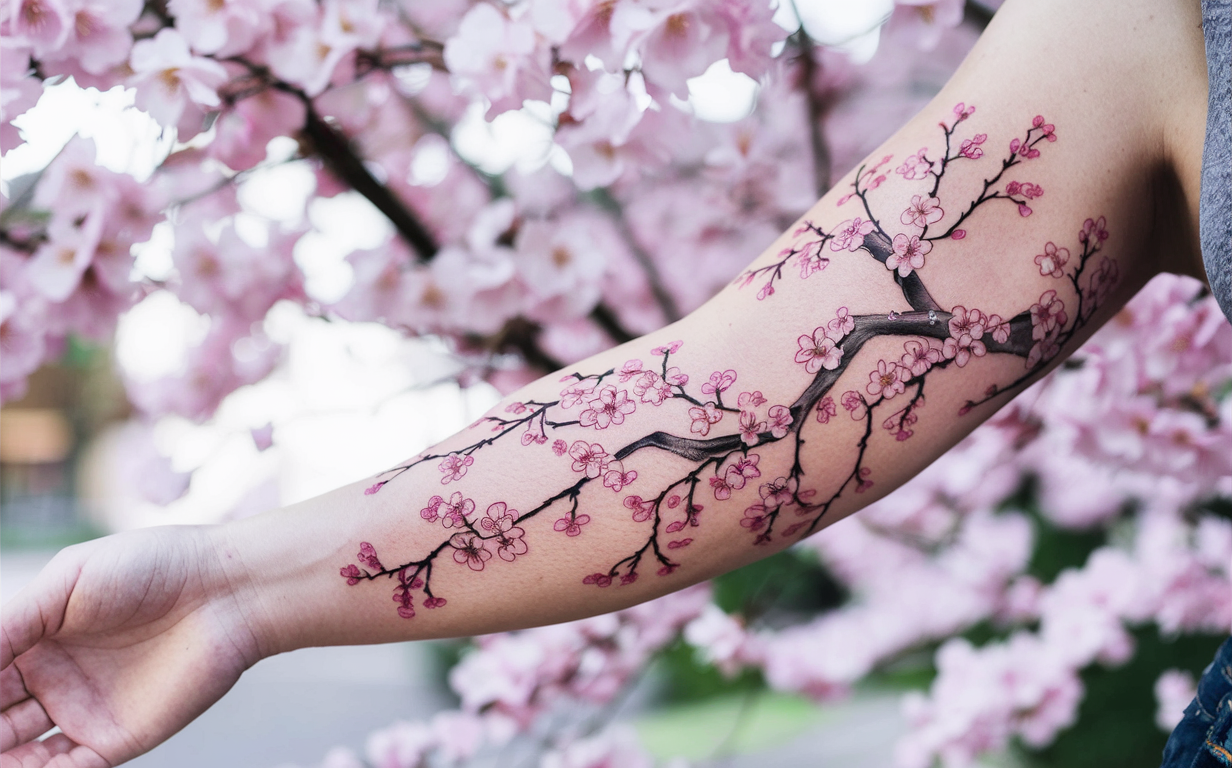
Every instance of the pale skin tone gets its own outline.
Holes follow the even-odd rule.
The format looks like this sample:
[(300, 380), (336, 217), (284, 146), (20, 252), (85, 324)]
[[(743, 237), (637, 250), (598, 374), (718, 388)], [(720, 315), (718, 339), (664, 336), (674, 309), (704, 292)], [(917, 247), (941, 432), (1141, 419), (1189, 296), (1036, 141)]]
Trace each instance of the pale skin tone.
[[(225, 526), (165, 528), (115, 536), (66, 549), (3, 610), (1, 768), (115, 766), (158, 745), (223, 696), (244, 670), (264, 657), (301, 647), (471, 635), (575, 619), (647, 600), (770, 554), (847, 515), (914, 475), (1080, 343), (1160, 270), (1202, 276), (1196, 239), (1199, 180), (1207, 88), (1198, 3), (1010, 1), (941, 95), (831, 191), (751, 264), (751, 271), (702, 308), (675, 325), (542, 379), (503, 401), (482, 421), (428, 451), (432, 457), (294, 506)], [(1016, 137), (1039, 150), (998, 175)], [(573, 383), (590, 387), (566, 407), (562, 392)], [(980, 156), (956, 154), (981, 133)], [(656, 380), (626, 367), (631, 360), (661, 375)], [(927, 384), (927, 404), (906, 408)], [(546, 425), (523, 421), (540, 408)], [(64, 733), (37, 741), (54, 724)]]

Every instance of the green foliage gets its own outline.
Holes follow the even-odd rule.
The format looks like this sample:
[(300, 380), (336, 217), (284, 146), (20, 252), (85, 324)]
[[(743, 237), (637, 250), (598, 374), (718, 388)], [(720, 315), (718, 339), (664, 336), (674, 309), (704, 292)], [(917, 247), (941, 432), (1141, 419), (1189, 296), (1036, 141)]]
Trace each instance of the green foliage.
[(1189, 635), (1165, 639), (1153, 625), (1135, 630), (1136, 652), (1128, 663), (1115, 669), (1095, 665), (1081, 673), (1086, 690), (1076, 724), (1062, 733), (1053, 744), (1040, 751), (1018, 746), (1024, 763), (1031, 768), (1086, 768), (1096, 766), (1116, 766), (1120, 768), (1157, 768), (1167, 735), (1155, 725), (1156, 702), (1153, 690), (1155, 680), (1164, 669), (1177, 668), (1190, 671), (1197, 677), (1213, 657), (1224, 635)]
[(748, 620), (754, 620), (772, 612), (777, 613), (796, 612), (814, 614), (841, 605), (848, 597), (846, 588), (828, 572), (813, 553), (806, 550), (790, 549), (715, 578), (712, 583), (715, 603), (726, 612), (743, 616)]

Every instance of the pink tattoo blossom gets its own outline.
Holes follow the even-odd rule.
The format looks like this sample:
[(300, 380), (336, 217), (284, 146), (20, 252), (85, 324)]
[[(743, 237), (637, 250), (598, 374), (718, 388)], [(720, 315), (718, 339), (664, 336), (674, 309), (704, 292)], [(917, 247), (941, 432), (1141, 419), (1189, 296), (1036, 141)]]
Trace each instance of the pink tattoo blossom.
[(827, 395), (819, 401), (816, 410), (816, 420), (822, 424), (827, 424), (837, 413), (837, 407), (833, 397)]
[(837, 231), (830, 243), (831, 251), (857, 251), (863, 244), (864, 236), (872, 232), (875, 225), (870, 221), (866, 221), (858, 216), (852, 219), (847, 220), (839, 224)]
[(617, 391), (613, 385), (605, 385), (600, 389), (597, 397), (588, 401), (586, 410), (582, 411), (579, 417), (579, 423), (583, 426), (605, 429), (611, 425), (619, 425), (624, 422), (626, 415), (633, 413), (636, 409), (636, 403), (628, 398), (628, 391), (622, 390)]
[(472, 455), (461, 456), (455, 453), (451, 453), (442, 460), (437, 468), (444, 474), (440, 481), (442, 485), (461, 479), (465, 475), (469, 466), (473, 465), (474, 459)]
[(580, 472), (593, 479), (598, 477), (607, 469), (610, 456), (599, 443), (590, 444), (580, 440), (574, 442), (569, 449), (569, 454), (573, 459), (571, 467), (574, 472)]
[(594, 573), (583, 578), (583, 584), (594, 585), (601, 587), (607, 587), (611, 585), (612, 581), (612, 577), (609, 575), (601, 573)]
[(990, 314), (987, 318), (985, 324), (985, 332), (990, 334), (996, 342), (1004, 344), (1008, 341), (1011, 329), (1008, 321), (1004, 320), (997, 314)]
[(348, 564), (348, 565), (340, 569), (340, 575), (346, 579), (348, 585), (354, 585), (359, 583), (363, 575), (356, 565), (352, 564)]
[(554, 524), (554, 530), (565, 533), (568, 537), (575, 537), (581, 534), (581, 527), (590, 521), (590, 517), (585, 514), (579, 514), (573, 517), (568, 516), (557, 519)]
[(603, 480), (604, 486), (610, 488), (615, 492), (620, 492), (623, 488), (636, 480), (638, 476), (637, 472), (633, 470), (625, 472), (620, 461), (614, 461), (609, 464), (608, 470), (604, 473)]
[(677, 340), (662, 346), (653, 348), (650, 353), (652, 356), (660, 356), (668, 354), (676, 354), (683, 345), (683, 341)]
[(776, 405), (769, 408), (767, 424), (773, 437), (780, 439), (786, 436), (788, 428), (793, 421), (793, 418), (788, 407), (781, 405)]
[(744, 516), (740, 524), (751, 531), (758, 531), (765, 527), (766, 523), (770, 516), (769, 512), (763, 504), (754, 504), (744, 510)]
[(861, 394), (852, 390), (848, 390), (841, 396), (841, 404), (850, 414), (853, 420), (858, 420), (863, 419), (867, 411), (867, 403)]
[(981, 133), (973, 136), (972, 138), (963, 140), (960, 145), (959, 152), (960, 156), (970, 159), (977, 159), (983, 156), (983, 150), (980, 146), (987, 140), (987, 134)]
[(921, 195), (914, 195), (908, 208), (902, 213), (900, 218), (903, 224), (911, 225), (923, 229), (942, 218), (945, 215), (938, 198)]
[(384, 570), (373, 545), (368, 542), (361, 542), (358, 559), (368, 567), (378, 572)]
[(759, 487), (759, 494), (763, 500), (764, 507), (770, 511), (792, 503), (795, 498), (795, 494), (799, 481), (794, 477), (780, 477), (769, 483), (763, 484)]
[(1068, 321), (1068, 316), (1065, 310), (1064, 302), (1058, 298), (1056, 290), (1048, 290), (1041, 295), (1039, 302), (1033, 305), (1030, 309), (1032, 324), (1032, 337), (1038, 341), (1044, 339), (1047, 335), (1059, 326), (1063, 327)]
[(701, 385), (701, 390), (703, 394), (720, 394), (728, 389), (735, 383), (737, 376), (736, 371), (729, 369), (721, 372), (717, 371), (713, 372), (710, 377), (708, 382)]
[(893, 238), (892, 251), (885, 262), (886, 268), (892, 270), (896, 269), (901, 277), (906, 277), (914, 270), (922, 268), (925, 262), (925, 257), (932, 249), (932, 243), (928, 241), (921, 241), (919, 237), (914, 235), (909, 237), (904, 234), (898, 234)]
[(632, 517), (635, 522), (644, 522), (648, 520), (653, 516), (655, 509), (655, 502), (652, 500), (644, 500), (639, 496), (635, 495), (631, 495), (626, 497), (623, 503), (625, 507), (632, 510)]
[(830, 264), (830, 259), (822, 255), (824, 240), (816, 240), (808, 243), (800, 253), (797, 258), (801, 279), (807, 279), (812, 275), (825, 269)]
[(947, 359), (953, 359), (958, 367), (964, 367), (972, 356), (981, 357), (986, 354), (986, 347), (982, 340), (987, 319), (978, 309), (968, 310), (960, 305), (952, 308), (952, 316), (949, 322), (949, 331), (952, 337), (945, 340), (942, 350), (943, 356)]
[(556, 439), (552, 445), (553, 452), (558, 456), (562, 456), (567, 452), (568, 446), (566, 442), (562, 439)]
[(908, 340), (904, 345), (905, 354), (901, 358), (900, 365), (910, 371), (912, 377), (918, 377), (923, 375), (935, 364), (941, 361), (941, 351), (927, 343), (916, 340)]
[(453, 535), (450, 539), (449, 545), (454, 549), (453, 558), (457, 563), (466, 565), (473, 571), (482, 571), (485, 563), (492, 557), (492, 552), (486, 548), (486, 541), (473, 532), (462, 532)]
[(959, 102), (952, 110), (957, 117), (959, 122), (966, 120), (975, 112), (976, 108), (974, 105), (968, 106), (963, 102)]
[(767, 401), (760, 391), (754, 391), (741, 393), (738, 397), (737, 402), (737, 406), (741, 409), (749, 409), (759, 407)]
[(799, 349), (795, 355), (795, 362), (803, 364), (807, 373), (814, 374), (823, 367), (828, 370), (835, 370), (841, 361), (842, 351), (828, 336), (825, 327), (816, 327), (811, 336), (801, 335), (798, 339)]
[(743, 442), (749, 445), (754, 445), (760, 440), (759, 435), (766, 430), (766, 423), (757, 420), (757, 415), (752, 411), (741, 411), (739, 419), (739, 433)]
[(871, 372), (869, 377), (870, 381), (866, 386), (866, 391), (871, 395), (889, 399), (905, 391), (903, 368), (896, 363), (884, 360), (878, 360), (877, 369)]
[(436, 503), (435, 511), (439, 513), (443, 526), (447, 528), (454, 527), (464, 527), (476, 508), (473, 500), (464, 498), (461, 492), (454, 492), (448, 502), (437, 496), (432, 497), (429, 506), (432, 507), (434, 502)]
[(690, 431), (694, 434), (704, 437), (708, 435), (711, 425), (719, 422), (723, 416), (722, 412), (718, 411), (714, 403), (706, 403), (703, 407), (689, 407), (688, 414), (691, 420)]
[(480, 526), (497, 545), (496, 554), (503, 560), (510, 563), (519, 555), (525, 554), (528, 550), (528, 546), (524, 539), (525, 530), (515, 525), (518, 514), (517, 510), (509, 510), (504, 502), (496, 502), (488, 507), (485, 517), (479, 520)]
[(910, 156), (894, 171), (908, 180), (916, 180), (923, 179), (936, 170), (935, 164), (926, 158), (927, 148), (923, 147), (915, 154)]
[(658, 406), (672, 396), (671, 384), (654, 371), (645, 371), (633, 386), (633, 391), (639, 398), (641, 402)]
[(1041, 275), (1059, 278), (1064, 275), (1064, 267), (1070, 256), (1068, 249), (1056, 245), (1050, 241), (1046, 244), (1044, 253), (1035, 256), (1034, 262), (1039, 266)]
[(854, 319), (845, 305), (836, 309), (836, 317), (828, 322), (826, 328), (826, 335), (837, 343), (840, 340), (854, 329)]
[(560, 403), (561, 407), (566, 409), (570, 408), (586, 399), (593, 393), (594, 385), (588, 382), (577, 382), (567, 387), (561, 391), (561, 399)]
[(644, 373), (642, 360), (632, 359), (624, 363), (618, 372), (619, 379), (623, 383)]
[(1105, 217), (1102, 216), (1095, 220), (1089, 218), (1085, 220), (1083, 227), (1078, 236), (1079, 241), (1090, 246), (1095, 246), (1101, 243), (1107, 239), (1109, 235), (1106, 229), (1106, 224)]

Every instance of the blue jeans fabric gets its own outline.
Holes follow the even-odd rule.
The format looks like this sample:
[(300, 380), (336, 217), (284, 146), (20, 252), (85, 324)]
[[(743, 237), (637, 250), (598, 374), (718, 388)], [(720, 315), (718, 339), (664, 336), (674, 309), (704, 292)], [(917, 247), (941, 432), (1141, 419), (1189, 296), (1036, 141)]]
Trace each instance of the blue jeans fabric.
[(1232, 768), (1232, 636), (1222, 643), (1214, 661), (1204, 672), (1199, 682), (1197, 695), (1186, 709), (1183, 718), (1171, 735), (1164, 749), (1161, 768)]

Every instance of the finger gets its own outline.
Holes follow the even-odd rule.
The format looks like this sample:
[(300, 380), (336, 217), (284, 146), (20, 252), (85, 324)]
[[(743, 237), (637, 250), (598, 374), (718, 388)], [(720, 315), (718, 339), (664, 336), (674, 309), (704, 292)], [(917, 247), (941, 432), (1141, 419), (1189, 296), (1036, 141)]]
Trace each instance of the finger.
[(111, 768), (111, 763), (104, 759), (96, 752), (88, 747), (76, 743), (63, 734), (57, 734), (47, 739), (42, 743), (55, 742), (50, 748), (54, 756), (47, 763), (45, 768)]
[(32, 698), (4, 710), (0, 715), (0, 752), (6, 752), (19, 745), (37, 738), (51, 729), (54, 724), (40, 703)]
[(25, 743), (11, 750), (5, 751), (0, 756), (0, 768), (47, 768), (53, 764), (53, 760), (70, 752), (77, 745), (61, 733), (42, 741), (33, 741)]
[(21, 701), (30, 697), (31, 695), (26, 687), (20, 671), (16, 665), (11, 665), (0, 671), (0, 709), (6, 709)]

